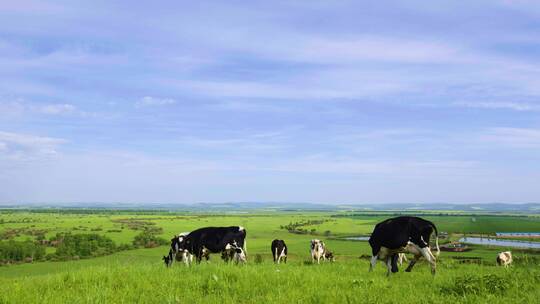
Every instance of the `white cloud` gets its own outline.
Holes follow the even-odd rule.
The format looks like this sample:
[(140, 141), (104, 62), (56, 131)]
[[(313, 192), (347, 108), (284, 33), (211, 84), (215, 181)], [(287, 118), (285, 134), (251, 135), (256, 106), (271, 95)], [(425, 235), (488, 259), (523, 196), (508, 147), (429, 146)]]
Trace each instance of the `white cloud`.
[(64, 139), (40, 136), (35, 135), (0, 131), (0, 157), (10, 160), (16, 160), (20, 161), (31, 160), (43, 157), (50, 157), (58, 154), (58, 147), (66, 142)]
[(176, 103), (177, 102), (173, 99), (167, 98), (158, 98), (149, 96), (145, 96), (135, 103), (136, 108), (146, 107), (159, 106), (171, 105)]
[(33, 103), (28, 102), (21, 98), (17, 98), (10, 100), (4, 101), (0, 101), (0, 114), (8, 116), (16, 116), (21, 115), (25, 113), (29, 113), (51, 115), (61, 115), (78, 113), (80, 114), (84, 114), (84, 112), (77, 111), (77, 109), (74, 105), (66, 103), (60, 104), (62, 103), (41, 104)]
[(46, 114), (50, 114), (54, 115), (59, 114), (71, 113), (75, 111), (76, 107), (70, 104), (49, 104), (51, 105), (47, 105), (39, 107), (38, 108), (39, 111)]

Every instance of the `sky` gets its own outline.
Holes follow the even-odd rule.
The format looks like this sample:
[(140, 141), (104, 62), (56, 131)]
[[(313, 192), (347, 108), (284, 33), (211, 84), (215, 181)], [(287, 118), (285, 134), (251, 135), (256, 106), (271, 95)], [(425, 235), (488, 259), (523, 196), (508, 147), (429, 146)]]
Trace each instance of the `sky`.
[(531, 0), (423, 1), (220, 1), (18, 1), (0, 0), (0, 203), (91, 202), (162, 203), (232, 202), (305, 202), (339, 204), (386, 203), (519, 203), (540, 202), (540, 2)]

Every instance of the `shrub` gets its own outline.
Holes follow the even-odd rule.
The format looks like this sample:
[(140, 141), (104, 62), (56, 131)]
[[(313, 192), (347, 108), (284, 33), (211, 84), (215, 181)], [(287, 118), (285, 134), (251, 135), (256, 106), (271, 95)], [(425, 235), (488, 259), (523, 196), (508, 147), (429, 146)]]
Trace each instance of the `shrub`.
[(157, 247), (163, 245), (168, 245), (168, 241), (155, 235), (152, 231), (148, 230), (144, 230), (144, 231), (135, 236), (133, 241), (133, 245), (136, 247), (143, 247), (148, 248)]
[(36, 260), (40, 260), (44, 258), (45, 254), (45, 248), (31, 241), (17, 241), (11, 240), (6, 242), (0, 242), (0, 260), (8, 262), (15, 262), (28, 261), (31, 259), (32, 261)]
[(69, 234), (57, 235), (55, 240), (62, 240), (57, 247), (56, 255), (59, 257), (64, 259), (68, 258), (72, 258), (77, 255), (81, 258), (85, 258), (110, 254), (116, 251), (117, 249), (116, 245), (110, 238), (96, 234), (77, 234), (73, 235), (68, 233)]

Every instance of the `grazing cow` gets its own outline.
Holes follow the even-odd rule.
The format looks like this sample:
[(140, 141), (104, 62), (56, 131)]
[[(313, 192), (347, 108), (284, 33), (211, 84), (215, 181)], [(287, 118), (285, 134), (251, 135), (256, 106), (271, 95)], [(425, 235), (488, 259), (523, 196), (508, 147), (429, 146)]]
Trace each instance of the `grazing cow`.
[(333, 262), (335, 261), (335, 257), (334, 257), (333, 253), (325, 248), (325, 251), (324, 256), (327, 261)]
[(288, 250), (284, 240), (280, 240), (276, 239), (272, 241), (271, 245), (271, 249), (273, 257), (275, 263), (279, 264), (282, 259), (286, 264)]
[(504, 251), (506, 252), (500, 252), (497, 256), (497, 263), (499, 266), (503, 266), (506, 268), (513, 262), (512, 255), (513, 254), (509, 251)]
[(312, 241), (311, 239), (311, 252), (312, 260), (313, 264), (316, 260), (319, 265), (321, 259), (326, 260), (325, 254), (326, 248), (325, 250), (325, 245), (323, 241), (317, 239), (313, 239)]
[[(193, 255), (191, 254), (185, 249), (180, 248), (184, 238), (190, 233), (188, 232), (182, 232), (176, 236), (171, 239), (171, 247), (168, 256), (164, 256), (163, 259), (166, 265), (167, 266), (171, 266), (174, 260), (178, 262), (184, 262), (187, 267), (193, 262)], [(203, 247), (202, 258), (203, 256), (207, 262), (209, 259), (209, 251)]]
[(187, 251), (195, 256), (197, 262), (200, 263), (206, 249), (210, 253), (222, 253), (222, 258), (224, 250), (230, 252), (224, 256), (229, 256), (232, 254), (233, 259), (237, 261), (245, 261), (247, 252), (246, 249), (246, 232), (245, 228), (237, 226), (232, 226), (230, 227), (207, 227), (198, 229), (193, 231), (183, 238), (179, 245), (179, 248)]
[(378, 259), (385, 261), (388, 269), (387, 276), (392, 272), (397, 272), (398, 253), (413, 253), (414, 257), (405, 271), (410, 272), (419, 258), (423, 257), (430, 263), (432, 274), (436, 273), (436, 259), (430, 250), (429, 243), (431, 234), (435, 231), (435, 238), (437, 253), (437, 257), (440, 252), (438, 241), (438, 234), (436, 226), (431, 222), (418, 217), (404, 216), (388, 219), (376, 225), (370, 238), (369, 243), (372, 249), (372, 257), (370, 265), (371, 272)]
[(190, 232), (183, 232), (171, 238), (171, 242), (170, 249), (168, 255), (163, 257), (165, 263), (167, 267), (171, 266), (174, 260), (179, 262), (183, 260), (187, 267), (192, 262), (193, 258), (187, 251), (180, 248), (180, 245), (186, 235), (187, 236)]

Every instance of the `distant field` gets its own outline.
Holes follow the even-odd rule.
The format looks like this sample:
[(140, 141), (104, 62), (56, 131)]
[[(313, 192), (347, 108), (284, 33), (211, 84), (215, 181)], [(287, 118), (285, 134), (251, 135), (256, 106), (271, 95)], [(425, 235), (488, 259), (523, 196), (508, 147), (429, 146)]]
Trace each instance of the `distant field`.
[[(220, 299), (220, 303), (285, 302), (327, 303), (332, 302), (365, 302), (394, 303), (399, 297), (399, 302), (432, 302), (443, 297), (449, 301), (474, 303), (479, 302), (502, 303), (506, 302), (535, 303), (539, 296), (540, 271), (537, 264), (538, 252), (513, 250), (518, 262), (509, 272), (495, 267), (495, 253), (508, 248), (471, 246), (473, 250), (465, 253), (441, 253), (439, 271), (433, 281), (426, 264), (419, 263), (412, 273), (399, 273), (388, 279), (384, 275), (384, 267), (379, 263), (376, 273), (367, 273), (368, 262), (358, 257), (371, 254), (367, 242), (345, 241), (341, 237), (369, 234), (376, 223), (393, 215), (388, 214), (370, 215), (324, 212), (263, 212), (243, 214), (220, 214), (107, 212), (80, 214), (65, 212), (55, 213), (13, 212), (1, 211), (0, 216), (0, 234), (9, 231), (19, 233), (10, 237), (15, 240), (35, 239), (35, 230), (44, 230), (47, 238), (66, 232), (78, 234), (95, 233), (109, 237), (118, 244), (131, 244), (141, 222), (162, 229), (159, 236), (168, 239), (175, 234), (206, 226), (242, 225), (247, 228), (248, 264), (244, 266), (224, 265), (217, 255), (212, 256), (210, 263), (187, 268), (177, 263), (168, 270), (164, 266), (160, 258), (169, 251), (166, 246), (122, 251), (106, 256), (74, 261), (52, 262), (38, 262), (0, 267), (0, 303), (30, 303), (42, 298), (44, 303), (68, 302), (129, 303), (134, 301), (164, 303), (203, 302), (213, 303)], [(439, 230), (452, 234), (475, 233), (490, 234), (496, 232), (540, 231), (540, 218), (497, 215), (437, 216), (430, 214), (423, 216), (437, 224)], [(313, 238), (323, 239), (338, 258), (334, 264), (314, 266), (309, 263), (309, 241)], [(276, 266), (271, 263), (270, 242), (275, 238), (285, 239), (289, 247), (289, 264)], [(480, 260), (483, 265), (463, 264), (452, 257), (470, 258), (472, 262)], [(420, 299), (410, 293), (400, 292), (414, 288), (425, 297)], [(501, 292), (490, 290), (490, 284), (504, 284)], [(47, 247), (48, 254), (54, 252), (55, 248)], [(286, 228), (292, 227), (296, 233), (290, 233)]]

